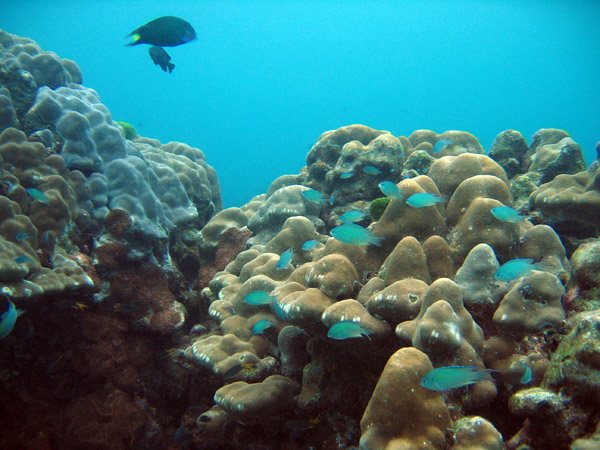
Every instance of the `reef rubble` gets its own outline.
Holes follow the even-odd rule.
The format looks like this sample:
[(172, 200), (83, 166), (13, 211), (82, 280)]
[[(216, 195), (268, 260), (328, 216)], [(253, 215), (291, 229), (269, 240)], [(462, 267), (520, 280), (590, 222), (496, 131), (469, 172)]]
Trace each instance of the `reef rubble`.
[[(600, 311), (599, 290), (600, 162), (586, 166), (580, 146), (564, 130), (540, 129), (529, 142), (516, 130), (503, 130), (487, 153), (473, 134), (462, 131), (417, 130), (407, 137), (355, 124), (322, 133), (310, 150), (301, 172), (279, 176), (267, 191), (241, 206), (222, 210), (218, 178), (202, 151), (177, 142), (164, 144), (135, 134), (127, 137), (94, 90), (82, 85), (82, 74), (75, 63), (42, 50), (34, 41), (0, 32), (0, 308), (26, 310), (22, 316), (17, 314), (0, 344), (1, 448), (187, 449), (520, 449), (575, 450), (600, 447)], [(423, 377), (433, 369), (449, 365), (492, 370), (492, 379), (437, 392), (422, 385)], [(352, 236), (331, 236), (345, 212), (370, 210), (371, 214), (357, 214)], [(435, 202), (415, 206), (406, 200), (419, 193)], [(504, 219), (494, 211), (511, 206), (516, 214)], [(382, 195), (381, 182), (392, 182), (394, 195)]]

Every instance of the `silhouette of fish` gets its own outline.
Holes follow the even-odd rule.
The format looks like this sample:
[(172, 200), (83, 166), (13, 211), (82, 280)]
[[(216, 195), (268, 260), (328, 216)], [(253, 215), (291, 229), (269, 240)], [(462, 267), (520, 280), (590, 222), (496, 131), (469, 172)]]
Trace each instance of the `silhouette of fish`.
[(159, 65), (163, 71), (171, 73), (175, 65), (170, 62), (171, 58), (163, 48), (155, 45), (149, 48), (149, 53), (151, 58), (155, 65)]
[(131, 32), (126, 37), (132, 37), (133, 41), (125, 45), (128, 46), (133, 46), (141, 44), (148, 44), (161, 47), (169, 47), (181, 45), (196, 39), (196, 34), (194, 28), (186, 21), (180, 18), (172, 16), (163, 16), (151, 21)]

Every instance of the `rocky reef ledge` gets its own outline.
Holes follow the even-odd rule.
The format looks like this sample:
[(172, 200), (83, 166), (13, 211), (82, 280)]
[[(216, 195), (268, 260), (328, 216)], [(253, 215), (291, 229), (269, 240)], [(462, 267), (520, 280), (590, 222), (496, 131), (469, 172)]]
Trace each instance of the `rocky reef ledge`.
[[(0, 312), (0, 380), (0, 447), (20, 449), (366, 449), (590, 449), (600, 447), (600, 240), (600, 173), (597, 159), (587, 168), (579, 145), (563, 130), (541, 129), (529, 142), (515, 129), (500, 133), (488, 153), (469, 132), (417, 130), (406, 138), (358, 124), (323, 133), (314, 144), (300, 173), (284, 175), (273, 181), (268, 191), (243, 206), (222, 210), (217, 176), (200, 150), (180, 143), (161, 144), (115, 122), (95, 91), (83, 86), (77, 64), (40, 49), (35, 42), (0, 31)], [(465, 366), (494, 371), (474, 384), (436, 390), (421, 381), (436, 367)]]

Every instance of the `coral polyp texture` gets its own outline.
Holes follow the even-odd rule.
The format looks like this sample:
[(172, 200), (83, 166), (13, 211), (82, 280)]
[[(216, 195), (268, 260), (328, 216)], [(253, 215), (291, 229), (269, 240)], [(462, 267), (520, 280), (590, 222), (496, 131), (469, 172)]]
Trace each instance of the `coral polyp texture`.
[(0, 276), (3, 418), (0, 447), (15, 448), (363, 449), (591, 449), (600, 442), (599, 386), (600, 248), (600, 162), (587, 166), (574, 137), (559, 129), (540, 129), (529, 141), (516, 130), (501, 131), (488, 152), (471, 133), (460, 131), (417, 130), (406, 137), (356, 124), (323, 133), (312, 147), (299, 174), (284, 174), (247, 204), (222, 210), (218, 179), (201, 150), (176, 142), (163, 144), (116, 123), (97, 92), (83, 85), (77, 64), (42, 50), (31, 40), (0, 32)]

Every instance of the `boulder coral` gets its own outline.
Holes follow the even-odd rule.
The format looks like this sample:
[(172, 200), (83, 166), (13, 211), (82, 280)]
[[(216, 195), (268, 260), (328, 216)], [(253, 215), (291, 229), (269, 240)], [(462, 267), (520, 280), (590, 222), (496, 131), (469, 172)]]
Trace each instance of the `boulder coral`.
[(434, 367), (425, 354), (414, 348), (399, 349), (389, 358), (361, 420), (361, 432), (360, 447), (366, 450), (391, 449), (446, 449), (446, 430), (452, 423), (448, 409), (439, 395), (420, 386), (420, 379)]

